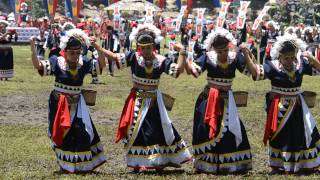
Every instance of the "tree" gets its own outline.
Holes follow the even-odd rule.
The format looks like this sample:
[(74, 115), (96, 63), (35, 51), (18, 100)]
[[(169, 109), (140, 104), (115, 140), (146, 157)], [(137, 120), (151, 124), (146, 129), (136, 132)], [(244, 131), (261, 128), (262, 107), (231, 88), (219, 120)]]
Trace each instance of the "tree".
[(26, 2), (28, 3), (27, 4), (31, 6), (31, 15), (33, 18), (37, 18), (44, 17), (46, 15), (46, 11), (44, 7), (43, 1), (41, 0), (30, 0)]

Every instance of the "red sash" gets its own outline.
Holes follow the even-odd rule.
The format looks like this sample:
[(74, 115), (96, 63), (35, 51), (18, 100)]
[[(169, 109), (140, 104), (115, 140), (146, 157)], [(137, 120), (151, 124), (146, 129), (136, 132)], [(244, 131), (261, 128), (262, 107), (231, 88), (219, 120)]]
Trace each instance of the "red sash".
[(274, 99), (273, 99), (268, 111), (267, 120), (265, 128), (264, 138), (263, 139), (263, 143), (266, 145), (269, 138), (276, 132), (277, 128), (278, 113), (279, 107), (278, 107), (280, 100), (280, 96), (276, 95), (278, 96), (274, 96)]
[(126, 138), (129, 125), (132, 123), (134, 111), (136, 95), (136, 91), (132, 89), (127, 99), (124, 107), (122, 112), (118, 128), (115, 141), (117, 144), (121, 139)]
[(54, 143), (58, 146), (61, 146), (63, 143), (63, 139), (65, 135), (65, 133), (71, 126), (70, 115), (68, 106), (68, 102), (66, 96), (61, 94), (59, 97), (58, 107), (57, 110), (54, 121), (52, 133), (52, 139)]
[(213, 139), (217, 132), (217, 125), (219, 116), (221, 116), (223, 112), (219, 103), (219, 90), (214, 88), (210, 88), (208, 95), (207, 104), (205, 114), (204, 123), (208, 125), (209, 125), (210, 129), (209, 134), (209, 139)]

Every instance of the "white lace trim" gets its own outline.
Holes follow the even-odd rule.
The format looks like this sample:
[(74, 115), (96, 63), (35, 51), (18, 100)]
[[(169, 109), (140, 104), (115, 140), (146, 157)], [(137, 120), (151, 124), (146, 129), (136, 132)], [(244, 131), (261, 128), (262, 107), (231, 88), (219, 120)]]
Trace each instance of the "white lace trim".
[[(153, 68), (159, 68), (164, 61), (165, 59), (165, 57), (157, 54), (155, 54), (155, 59), (153, 61)], [(136, 53), (136, 58), (139, 66), (144, 67), (145, 67), (145, 61), (143, 57), (144, 56), (139, 56), (137, 52)]]
[[(214, 51), (210, 51), (206, 53), (208, 58), (208, 63), (214, 66), (215, 67), (217, 66), (219, 62), (218, 63), (217, 53)], [(236, 52), (231, 51), (228, 53), (227, 62), (228, 64), (232, 64), (236, 59)]]
[[(66, 71), (70, 70), (69, 66), (66, 61), (64, 57), (60, 56), (58, 58), (58, 65), (61, 70)], [(80, 69), (83, 65), (83, 58), (81, 54), (79, 57), (79, 60), (77, 65), (77, 69)]]
[(54, 86), (54, 90), (65, 93), (72, 94), (77, 94), (81, 93), (82, 87), (83, 86), (74, 86), (66, 85), (61, 83), (55, 82)]
[(271, 92), (273, 92), (284, 95), (297, 95), (301, 93), (302, 93), (301, 87), (287, 88), (272, 86)]

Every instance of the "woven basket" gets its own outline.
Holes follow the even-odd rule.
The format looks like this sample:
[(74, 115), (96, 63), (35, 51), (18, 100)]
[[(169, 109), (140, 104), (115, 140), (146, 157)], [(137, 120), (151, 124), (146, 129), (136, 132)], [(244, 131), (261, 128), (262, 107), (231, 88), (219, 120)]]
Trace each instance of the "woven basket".
[(316, 93), (312, 91), (304, 91), (302, 94), (306, 103), (307, 104), (309, 108), (313, 108), (315, 106), (316, 98), (317, 93)]
[(163, 93), (162, 94), (163, 99), (166, 109), (169, 111), (171, 111), (175, 100), (176, 99), (167, 94)]
[(93, 90), (89, 90), (83, 89), (82, 92), (83, 96), (85, 101), (88, 106), (94, 106), (95, 104), (97, 91)]
[(234, 91), (233, 93), (235, 101), (237, 107), (245, 107), (247, 106), (248, 92), (244, 91)]

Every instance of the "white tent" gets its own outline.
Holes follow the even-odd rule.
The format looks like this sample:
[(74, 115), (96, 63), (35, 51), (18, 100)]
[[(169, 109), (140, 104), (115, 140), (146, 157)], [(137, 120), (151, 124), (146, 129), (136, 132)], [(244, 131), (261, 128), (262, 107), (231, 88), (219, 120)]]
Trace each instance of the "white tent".
[(150, 8), (150, 7), (154, 9), (154, 11), (160, 11), (161, 9), (156, 5), (145, 0), (121, 0), (105, 8), (105, 10), (113, 10), (115, 6), (119, 6), (120, 7), (120, 11), (145, 11), (145, 9)]

